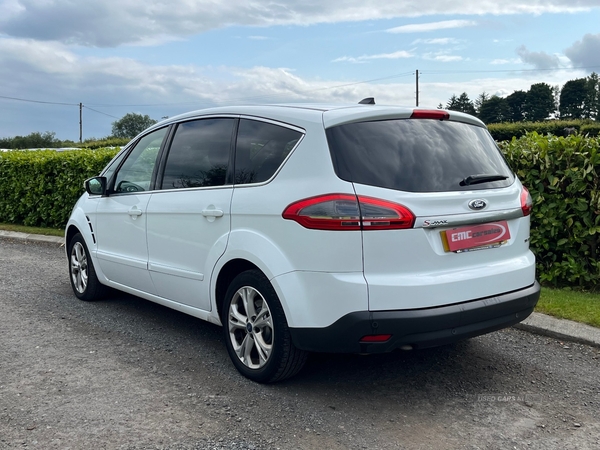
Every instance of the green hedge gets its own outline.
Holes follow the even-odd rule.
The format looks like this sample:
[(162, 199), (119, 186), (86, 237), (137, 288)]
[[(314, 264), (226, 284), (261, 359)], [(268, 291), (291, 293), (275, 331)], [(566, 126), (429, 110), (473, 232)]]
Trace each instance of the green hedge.
[(98, 174), (118, 151), (117, 149), (108, 149), (88, 150), (78, 150), (59, 152), (53, 150), (0, 152), (0, 222), (52, 228), (61, 228), (65, 226), (74, 204), (83, 191), (83, 180)]
[[(600, 265), (598, 261), (600, 224), (600, 137), (592, 138), (577, 134), (566, 137), (544, 136), (534, 132), (499, 144), (508, 161), (532, 195), (534, 207), (531, 219), (531, 247), (537, 258), (538, 276), (544, 284), (554, 286), (574, 286), (593, 288), (600, 285)], [(86, 178), (98, 174), (116, 153), (116, 149), (83, 150), (59, 152), (50, 150), (0, 152), (0, 222), (59, 228), (64, 226), (74, 204), (83, 191), (82, 183)]]
[(527, 133), (536, 132), (543, 135), (549, 134), (557, 136), (564, 136), (568, 134), (564, 129), (574, 129), (575, 132), (592, 137), (600, 135), (600, 122), (596, 122), (589, 120), (550, 120), (541, 122), (523, 122), (505, 123), (489, 124), (488, 129), (496, 141), (505, 141), (510, 140), (514, 137), (519, 138), (526, 135)]
[(534, 207), (531, 219), (531, 247), (537, 258), (538, 276), (544, 284), (554, 286), (573, 286), (592, 288), (600, 284), (600, 265), (598, 261), (600, 224), (600, 138), (591, 138), (576, 134), (567, 137), (543, 136), (536, 133), (530, 133), (521, 138), (501, 143), (501, 147), (509, 163), (532, 195)]
[(86, 140), (82, 143), (74, 143), (73, 146), (76, 147), (88, 149), (98, 149), (112, 147), (124, 147), (130, 140), (129, 138), (125, 138), (109, 137), (111, 138), (97, 139), (92, 139)]

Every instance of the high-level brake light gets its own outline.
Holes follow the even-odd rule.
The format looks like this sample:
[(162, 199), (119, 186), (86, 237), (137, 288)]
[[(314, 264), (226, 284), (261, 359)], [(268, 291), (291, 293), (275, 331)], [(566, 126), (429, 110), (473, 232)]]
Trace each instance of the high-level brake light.
[(449, 120), (450, 116), (448, 112), (440, 110), (414, 110), (411, 116), (411, 119), (430, 119), (445, 120)]

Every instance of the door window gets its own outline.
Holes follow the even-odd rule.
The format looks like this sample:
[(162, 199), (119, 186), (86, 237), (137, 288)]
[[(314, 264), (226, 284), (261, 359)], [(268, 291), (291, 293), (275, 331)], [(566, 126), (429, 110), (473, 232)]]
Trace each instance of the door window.
[(297, 143), (302, 135), (299, 131), (294, 130), (273, 124), (254, 120), (241, 119), (239, 128), (236, 147), (235, 168), (235, 184), (257, 183), (266, 181), (270, 179)]
[(114, 191), (118, 193), (127, 193), (145, 191), (149, 190), (151, 185), (153, 173), (159, 151), (167, 131), (167, 128), (162, 128), (151, 133), (143, 137), (128, 156), (117, 174), (114, 186)]
[(231, 149), (232, 138), (236, 119), (230, 118), (219, 118), (215, 119), (202, 119), (179, 124), (172, 142), (165, 167), (162, 185), (162, 189), (173, 189), (218, 186), (225, 185)]

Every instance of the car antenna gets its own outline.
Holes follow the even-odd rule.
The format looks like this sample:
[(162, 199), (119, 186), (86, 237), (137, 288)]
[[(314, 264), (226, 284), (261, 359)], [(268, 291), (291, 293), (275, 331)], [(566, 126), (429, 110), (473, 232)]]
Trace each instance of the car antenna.
[(363, 99), (358, 103), (361, 104), (366, 104), (373, 105), (375, 104), (375, 100), (374, 97), (368, 97)]

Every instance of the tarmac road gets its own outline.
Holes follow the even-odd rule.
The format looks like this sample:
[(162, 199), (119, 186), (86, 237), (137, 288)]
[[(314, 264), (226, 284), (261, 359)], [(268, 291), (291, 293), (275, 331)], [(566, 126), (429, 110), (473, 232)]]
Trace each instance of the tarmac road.
[(71, 292), (64, 250), (55, 244), (0, 239), (0, 449), (365, 449), (600, 449), (600, 349), (510, 329), (440, 348), (373, 356), (314, 354), (298, 376), (277, 385), (257, 385), (240, 376), (229, 361), (218, 327), (135, 297), (116, 293), (104, 301), (89, 303), (78, 301)]

